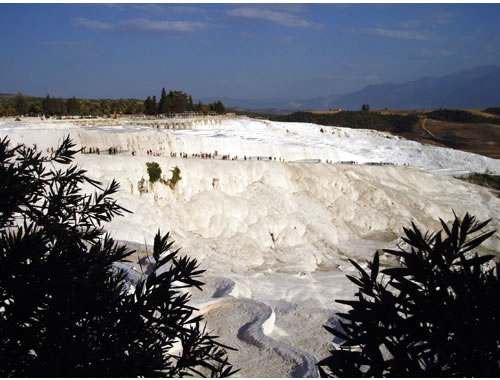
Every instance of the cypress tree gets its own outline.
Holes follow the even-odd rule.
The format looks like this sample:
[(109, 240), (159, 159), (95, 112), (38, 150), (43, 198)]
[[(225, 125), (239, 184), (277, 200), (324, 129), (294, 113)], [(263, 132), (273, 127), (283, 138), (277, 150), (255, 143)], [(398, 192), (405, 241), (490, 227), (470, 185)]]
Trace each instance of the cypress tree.
[(193, 111), (194, 110), (193, 107), (193, 102), (192, 97), (193, 96), (189, 95), (188, 100), (188, 109), (189, 111)]
[(151, 115), (152, 102), (151, 98), (152, 97), (148, 96), (144, 103), (144, 113), (149, 115), (150, 113)]
[(18, 93), (16, 97), (16, 105), (15, 103), (16, 114), (21, 115), (23, 115), (27, 113), (28, 109), (28, 105), (24, 97), (21, 93)]
[(161, 94), (161, 96), (159, 104), (159, 112), (160, 114), (164, 114), (168, 112), (167, 95), (165, 89), (166, 88), (163, 88)]
[(50, 95), (48, 94), (42, 103), (42, 109), (45, 115), (53, 115), (55, 112), (54, 101), (51, 97), (50, 99)]

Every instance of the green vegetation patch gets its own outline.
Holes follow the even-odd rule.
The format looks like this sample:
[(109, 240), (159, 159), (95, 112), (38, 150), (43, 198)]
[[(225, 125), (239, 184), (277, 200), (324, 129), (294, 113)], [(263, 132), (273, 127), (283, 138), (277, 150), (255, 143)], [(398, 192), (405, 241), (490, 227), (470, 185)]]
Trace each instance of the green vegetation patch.
[(500, 107), (491, 107), (483, 110), (483, 112), (500, 116)]
[(149, 162), (147, 163), (146, 164), (150, 183), (153, 183), (159, 180), (160, 180), (162, 171), (158, 163), (154, 162)]
[[(484, 174), (478, 173), (474, 173), (466, 177), (457, 177), (460, 179), (467, 182), (482, 186), (487, 187), (500, 192), (500, 175)], [(497, 193), (497, 197), (500, 197), (500, 193)]]
[(171, 170), (170, 171), (172, 172), (172, 176), (171, 178), (167, 180), (167, 185), (173, 190), (178, 182), (183, 178), (181, 177), (180, 176), (180, 169), (176, 166)]
[(156, 162), (148, 162), (146, 164), (149, 177), (149, 181), (151, 184), (160, 181), (162, 184), (167, 185), (173, 190), (178, 182), (183, 178), (180, 176), (181, 170), (176, 166), (169, 172), (172, 172), (172, 177), (166, 180), (161, 177), (162, 171), (158, 163)]
[(436, 120), (449, 122), (468, 123), (485, 123), (500, 124), (500, 118), (491, 118), (478, 115), (466, 111), (458, 110), (440, 109), (427, 113), (426, 117)]
[(343, 111), (333, 114), (319, 114), (308, 112), (301, 111), (286, 115), (281, 115), (270, 118), (275, 121), (313, 123), (328, 126), (335, 126), (359, 129), (371, 129), (396, 133), (410, 132), (418, 121), (419, 117), (415, 115), (383, 115), (377, 112), (359, 111)]

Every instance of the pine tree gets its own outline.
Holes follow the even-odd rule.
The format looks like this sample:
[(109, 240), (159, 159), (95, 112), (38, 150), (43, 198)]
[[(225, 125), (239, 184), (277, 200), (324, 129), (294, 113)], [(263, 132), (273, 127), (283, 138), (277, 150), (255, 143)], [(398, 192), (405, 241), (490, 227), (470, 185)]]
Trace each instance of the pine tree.
[(220, 100), (216, 102), (214, 106), (214, 111), (218, 114), (225, 114), (226, 112), (226, 110), (224, 105)]

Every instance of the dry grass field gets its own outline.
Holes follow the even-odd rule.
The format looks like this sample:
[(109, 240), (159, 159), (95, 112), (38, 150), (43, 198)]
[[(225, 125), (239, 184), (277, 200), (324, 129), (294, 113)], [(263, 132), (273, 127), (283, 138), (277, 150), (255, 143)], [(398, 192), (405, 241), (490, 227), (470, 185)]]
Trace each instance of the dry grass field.
[(479, 116), (486, 117), (492, 117), (490, 118), (499, 117), (496, 115), (492, 114), (482, 111), (484, 110), (476, 109), (465, 109), (463, 110)]
[(490, 124), (467, 124), (443, 122), (432, 120), (428, 120), (425, 127), (436, 136), (444, 140), (444, 144), (452, 148), (480, 154), (493, 158), (500, 159), (500, 125)]
[(307, 111), (305, 112), (310, 112), (314, 114), (335, 114), (340, 112), (343, 110), (338, 109), (336, 110), (330, 110), (326, 111), (314, 110)]
[(479, 154), (496, 159), (500, 159), (500, 125), (483, 123), (459, 123), (440, 121), (429, 119), (421, 119), (414, 128), (411, 133), (401, 134), (405, 138), (424, 143), (451, 148)]
[[(459, 123), (434, 120), (425, 118), (425, 114), (431, 112), (430, 110), (403, 110), (382, 109), (373, 111), (383, 114), (393, 114), (404, 115), (417, 114), (423, 117), (417, 124), (411, 133), (402, 134), (403, 137), (420, 142), (440, 146), (471, 152), (487, 156), (496, 159), (500, 159), (500, 125), (484, 123)], [(465, 109), (463, 110), (479, 116), (492, 118), (498, 116), (487, 113), (480, 109)]]
[(403, 115), (422, 114), (427, 113), (432, 111), (430, 110), (402, 110), (383, 108), (385, 109), (379, 109), (371, 111), (373, 112), (377, 112), (384, 115), (389, 114)]
[[(400, 110), (384, 108), (385, 109), (380, 109), (372, 111), (374, 112), (378, 112), (382, 114), (397, 114), (401, 115), (418, 114), (425, 114), (433, 111), (431, 110)], [(460, 110), (469, 112), (470, 113), (480, 116), (485, 117), (497, 117), (497, 115), (492, 114), (485, 112), (481, 109), (460, 109)]]

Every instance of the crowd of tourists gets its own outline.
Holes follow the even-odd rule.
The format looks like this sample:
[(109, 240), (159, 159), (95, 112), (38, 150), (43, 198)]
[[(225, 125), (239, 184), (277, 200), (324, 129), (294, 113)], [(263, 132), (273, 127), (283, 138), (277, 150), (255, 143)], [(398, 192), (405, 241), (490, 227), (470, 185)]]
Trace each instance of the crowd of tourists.
[[(173, 158), (179, 157), (180, 158), (207, 159), (211, 160), (215, 159), (220, 160), (227, 160), (231, 161), (240, 160), (274, 161), (285, 162), (285, 159), (280, 157), (266, 156), (248, 156), (244, 155), (243, 157), (236, 155), (233, 156), (228, 154), (220, 155), (216, 149), (213, 153), (194, 153), (190, 154), (183, 152), (178, 153), (176, 152), (169, 152), (168, 155)], [(104, 150), (102, 150), (98, 147), (85, 147), (82, 148), (82, 153), (87, 154), (96, 154), (100, 155), (102, 151), (108, 151), (108, 155), (115, 155), (118, 153), (126, 153), (130, 151), (117, 150), (117, 147), (110, 147)], [(339, 164), (358, 165), (358, 161), (336, 161), (336, 162), (327, 159), (323, 162), (331, 164), (335, 163)], [(367, 162), (362, 165), (375, 166), (381, 166), (394, 165), (393, 163), (383, 162)], [(155, 151), (149, 149), (145, 152), (149, 156), (160, 157), (165, 155), (164, 153)], [(46, 148), (47, 153), (54, 153), (54, 147)], [(132, 156), (136, 156), (137, 152), (133, 150), (129, 152)], [(33, 144), (33, 147), (36, 151), (36, 144)], [(403, 166), (409, 166), (406, 162)], [(322, 160), (314, 160), (318, 162)]]
[[(221, 156), (217, 150), (216, 151), (207, 153), (203, 152), (199, 153), (194, 153), (190, 154), (183, 152), (178, 153), (176, 152), (169, 152), (168, 155), (173, 158), (179, 157), (182, 158), (214, 159), (231, 161), (240, 160), (276, 161), (284, 162), (284, 159), (270, 156), (245, 156), (232, 155), (226, 154)], [(89, 154), (101, 154), (101, 149), (97, 147), (82, 147), (82, 153)], [(156, 157), (165, 156), (165, 154), (161, 152), (153, 151), (152, 149), (148, 149), (146, 152), (147, 155)], [(125, 153), (129, 151), (126, 151), (118, 151), (116, 147), (111, 147), (107, 149), (109, 154), (117, 154), (118, 152)], [(136, 150), (130, 151), (132, 156), (136, 156)]]

